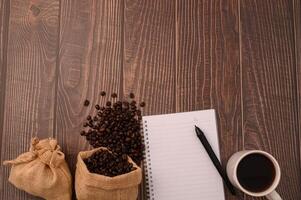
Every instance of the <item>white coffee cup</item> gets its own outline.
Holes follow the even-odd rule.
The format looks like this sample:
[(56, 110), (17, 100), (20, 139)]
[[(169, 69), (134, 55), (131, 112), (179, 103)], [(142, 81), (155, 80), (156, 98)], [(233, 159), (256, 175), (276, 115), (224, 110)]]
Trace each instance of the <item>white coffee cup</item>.
[[(232, 184), (237, 188), (243, 192), (251, 196), (258, 197), (266, 196), (269, 200), (283, 200), (280, 196), (275, 190), (279, 183), (281, 174), (280, 168), (278, 163), (274, 157), (268, 153), (263, 151), (257, 150), (243, 150), (245, 151), (240, 151), (232, 155), (227, 164), (227, 174)], [(275, 174), (274, 179), (272, 183), (268, 188), (263, 191), (258, 192), (254, 192), (250, 191), (242, 186), (238, 179), (237, 174), (237, 169), (239, 164), (245, 156), (250, 155), (251, 154), (259, 154), (263, 155), (267, 158), (273, 163), (275, 171)]]

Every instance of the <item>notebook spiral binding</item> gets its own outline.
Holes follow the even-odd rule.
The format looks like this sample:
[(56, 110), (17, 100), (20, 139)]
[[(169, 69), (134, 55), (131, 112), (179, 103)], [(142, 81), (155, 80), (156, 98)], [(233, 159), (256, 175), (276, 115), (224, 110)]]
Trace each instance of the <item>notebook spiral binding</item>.
[(146, 198), (150, 200), (154, 200), (153, 186), (152, 175), (151, 162), (149, 146), (148, 132), (147, 125), (147, 121), (144, 121), (143, 127), (144, 131), (144, 137), (142, 137), (143, 142), (145, 146), (144, 152), (143, 154), (144, 160), (145, 176), (145, 182)]

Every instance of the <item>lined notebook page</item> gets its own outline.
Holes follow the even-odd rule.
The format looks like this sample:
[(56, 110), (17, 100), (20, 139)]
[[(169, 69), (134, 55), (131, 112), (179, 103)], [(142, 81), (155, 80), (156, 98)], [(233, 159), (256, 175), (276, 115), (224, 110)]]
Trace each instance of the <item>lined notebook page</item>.
[(224, 200), (224, 192), (222, 180), (201, 143), (196, 135), (194, 127), (196, 125), (201, 128), (205, 134), (214, 151), (218, 157), (220, 156), (219, 149), (215, 114), (215, 110), (205, 110), (201, 111), (197, 111), (171, 114), (148, 116), (143, 117), (143, 124), (145, 137), (147, 164), (148, 169), (147, 173), (150, 190), (150, 199), (159, 200)]

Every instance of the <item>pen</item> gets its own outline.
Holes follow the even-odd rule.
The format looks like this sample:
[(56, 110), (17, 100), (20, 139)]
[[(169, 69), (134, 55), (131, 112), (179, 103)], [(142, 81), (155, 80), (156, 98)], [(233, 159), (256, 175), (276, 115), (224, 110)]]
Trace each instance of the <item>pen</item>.
[(233, 186), (229, 180), (228, 177), (222, 167), (220, 162), (219, 161), (212, 148), (205, 136), (205, 135), (199, 127), (195, 126), (195, 128), (196, 134), (199, 139), (204, 147), (215, 167), (219, 173), (227, 187), (230, 191), (233, 194), (231, 195), (236, 195), (236, 194), (235, 190)]

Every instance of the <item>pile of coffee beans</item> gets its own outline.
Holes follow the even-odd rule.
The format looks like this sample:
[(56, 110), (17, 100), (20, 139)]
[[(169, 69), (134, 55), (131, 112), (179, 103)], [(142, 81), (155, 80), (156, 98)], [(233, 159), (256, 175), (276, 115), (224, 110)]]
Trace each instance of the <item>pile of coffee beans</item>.
[(133, 165), (133, 164), (128, 162), (128, 160), (127, 155), (123, 154), (124, 155), (119, 155), (108, 151), (103, 149), (100, 149), (92, 154), (89, 158), (85, 159), (84, 160), (85, 163), (88, 169), (91, 173), (95, 173), (107, 176), (112, 177), (130, 172), (136, 169)]
[[(85, 129), (81, 133), (82, 136), (85, 136), (90, 145), (92, 145), (94, 148), (99, 147), (105, 147), (117, 154), (121, 155), (125, 154), (130, 156), (137, 165), (141, 165), (140, 164), (143, 158), (143, 146), (141, 132), (141, 124), (142, 116), (140, 108), (144, 107), (146, 103), (142, 102), (138, 105), (136, 101), (134, 100), (135, 96), (132, 92), (129, 95), (129, 100), (122, 100), (124, 101), (117, 100), (117, 94), (113, 93), (111, 96), (111, 101), (107, 101), (105, 106), (95, 105), (96, 113), (94, 116), (87, 116), (86, 122), (84, 124)], [(100, 94), (103, 98), (106, 96), (106, 92), (102, 91)], [(85, 105), (87, 105), (85, 101)]]

